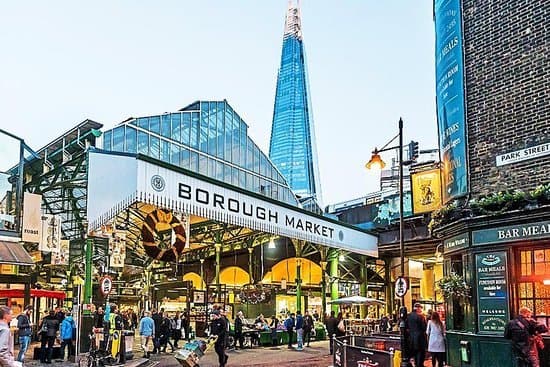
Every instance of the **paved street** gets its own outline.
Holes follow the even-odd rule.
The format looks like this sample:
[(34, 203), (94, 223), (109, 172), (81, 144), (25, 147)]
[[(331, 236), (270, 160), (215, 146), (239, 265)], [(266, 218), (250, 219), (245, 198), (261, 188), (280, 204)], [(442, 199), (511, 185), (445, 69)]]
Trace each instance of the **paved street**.
[[(290, 350), (285, 346), (270, 348), (269, 347), (261, 348), (228, 351), (229, 358), (227, 366), (246, 366), (269, 367), (274, 366), (281, 367), (285, 366), (302, 367), (314, 367), (321, 366), (325, 367), (331, 365), (332, 360), (328, 350), (328, 341), (314, 343), (303, 351)], [(218, 367), (217, 356), (213, 349), (207, 352), (200, 360), (200, 367)], [(177, 360), (171, 355), (163, 355), (159, 356), (153, 356), (150, 360), (159, 362), (159, 366), (180, 366)]]

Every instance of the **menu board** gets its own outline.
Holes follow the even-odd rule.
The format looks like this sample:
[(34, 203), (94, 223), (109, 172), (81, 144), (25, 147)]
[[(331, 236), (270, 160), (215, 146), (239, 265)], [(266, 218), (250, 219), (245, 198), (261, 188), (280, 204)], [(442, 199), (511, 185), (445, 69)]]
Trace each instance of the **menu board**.
[(501, 334), (504, 330), (505, 326), (509, 320), (509, 312), (507, 266), (507, 259), (506, 252), (503, 251), (499, 252), (476, 254), (477, 291), (478, 311), (478, 324), (480, 333), (488, 333)]

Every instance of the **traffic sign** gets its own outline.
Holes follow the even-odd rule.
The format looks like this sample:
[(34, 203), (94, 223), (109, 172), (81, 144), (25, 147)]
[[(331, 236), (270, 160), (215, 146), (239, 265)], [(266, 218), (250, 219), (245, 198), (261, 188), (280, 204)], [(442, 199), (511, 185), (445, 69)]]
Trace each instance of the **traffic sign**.
[(109, 276), (105, 276), (101, 278), (100, 283), (100, 290), (103, 296), (105, 297), (109, 295), (111, 293), (113, 286), (112, 278)]
[(407, 278), (403, 277), (398, 277), (395, 283), (395, 295), (398, 297), (404, 297), (408, 290), (408, 282)]

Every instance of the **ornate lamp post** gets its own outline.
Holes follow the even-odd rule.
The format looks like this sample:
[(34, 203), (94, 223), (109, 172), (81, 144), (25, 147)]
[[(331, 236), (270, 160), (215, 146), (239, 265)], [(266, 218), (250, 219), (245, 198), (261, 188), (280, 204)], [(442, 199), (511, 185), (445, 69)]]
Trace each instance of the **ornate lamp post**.
[[(399, 168), (399, 234), (400, 256), (400, 279), (404, 278), (405, 269), (404, 252), (404, 216), (403, 212), (404, 206), (403, 171), (404, 164), (403, 155), (403, 121), (400, 117), (398, 125), (399, 130), (398, 134), (394, 137), (379, 150), (377, 148), (372, 152), (372, 156), (368, 163), (364, 166), (368, 169), (377, 168), (381, 169), (385, 167), (385, 163), (381, 158), (379, 154), (381, 152), (397, 149), (398, 150)], [(404, 298), (406, 292), (405, 288), (405, 292), (401, 292), (401, 306), (399, 311), (400, 319), (400, 323), (399, 323), (401, 338), (400, 342), (401, 346), (401, 354), (402, 356), (401, 367), (409, 367), (410, 363), (406, 355), (406, 329), (407, 309), (405, 305)], [(387, 146), (396, 140), (397, 138), (399, 142), (397, 146)]]

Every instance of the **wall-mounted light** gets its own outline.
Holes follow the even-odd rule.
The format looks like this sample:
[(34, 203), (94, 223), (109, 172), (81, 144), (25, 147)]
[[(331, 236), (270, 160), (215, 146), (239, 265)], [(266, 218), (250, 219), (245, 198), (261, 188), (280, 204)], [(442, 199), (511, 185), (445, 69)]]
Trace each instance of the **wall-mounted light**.
[(270, 238), (268, 246), (268, 249), (274, 249), (276, 248), (273, 238)]
[(544, 279), (543, 282), (544, 285), (549, 286), (550, 284), (550, 279)]
[(338, 259), (339, 259), (340, 262), (344, 262), (345, 261), (345, 257), (344, 254), (340, 254)]

